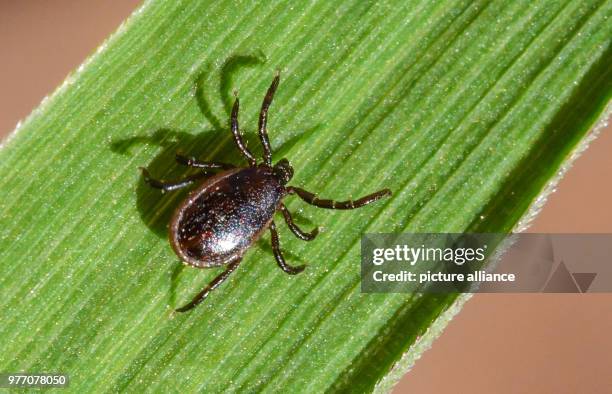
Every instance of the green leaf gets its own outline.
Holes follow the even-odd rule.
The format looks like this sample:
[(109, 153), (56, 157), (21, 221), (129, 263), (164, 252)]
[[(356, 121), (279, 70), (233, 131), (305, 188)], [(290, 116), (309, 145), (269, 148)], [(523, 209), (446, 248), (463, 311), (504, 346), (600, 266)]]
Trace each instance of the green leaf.
[[(363, 232), (440, 231), (510, 232), (545, 195), (541, 193), (575, 151), (611, 98), (612, 1), (399, 1), (220, 2), (155, 0), (147, 2), (73, 75), (23, 123), (0, 151), (0, 312), (0, 371), (68, 372), (72, 391), (256, 391), (302, 392), (386, 390), (409, 367), (467, 298), (455, 295), (360, 294), (359, 241)], [(289, 277), (276, 267), (267, 235), (248, 254), (236, 273), (200, 306), (188, 314), (171, 314), (221, 271), (183, 268), (167, 243), (165, 227), (170, 214), (184, 193), (161, 194), (143, 184), (137, 166), (147, 166), (156, 177), (181, 177), (187, 172), (172, 161), (177, 149), (208, 159), (242, 163), (227, 129), (232, 89), (240, 91), (241, 121), (251, 148), (260, 154), (255, 131), (260, 103), (276, 69), (281, 69), (281, 84), (270, 112), (270, 135), (276, 158), (289, 157), (297, 173), (292, 183), (330, 198), (355, 197), (388, 186), (393, 197), (353, 212), (317, 210), (292, 197), (287, 203), (305, 229), (318, 224), (325, 230), (310, 244), (295, 239), (278, 219), (282, 246), (291, 264), (309, 263), (306, 273)]]

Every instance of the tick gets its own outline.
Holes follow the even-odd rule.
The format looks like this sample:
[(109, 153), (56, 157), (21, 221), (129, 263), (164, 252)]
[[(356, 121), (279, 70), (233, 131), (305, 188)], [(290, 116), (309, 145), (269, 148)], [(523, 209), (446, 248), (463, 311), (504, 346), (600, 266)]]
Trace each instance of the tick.
[(298, 187), (287, 186), (294, 172), (288, 160), (284, 158), (273, 164), (270, 144), (267, 133), (268, 111), (280, 81), (278, 72), (264, 98), (259, 116), (258, 132), (263, 148), (263, 161), (259, 164), (242, 139), (238, 123), (239, 101), (237, 94), (232, 109), (230, 123), (235, 144), (248, 163), (248, 167), (237, 167), (232, 164), (200, 161), (177, 153), (176, 158), (178, 163), (203, 170), (198, 173), (176, 182), (169, 182), (153, 179), (145, 168), (141, 168), (145, 181), (151, 186), (166, 192), (186, 187), (200, 180), (204, 179), (180, 204), (175, 211), (169, 225), (169, 240), (174, 251), (183, 262), (197, 268), (228, 267), (213, 280), (187, 304), (175, 311), (184, 313), (201, 303), (211, 292), (222, 284), (238, 266), (248, 248), (256, 242), (266, 230), (270, 230), (273, 253), (280, 268), (287, 274), (294, 275), (304, 271), (305, 265), (292, 266), (285, 261), (279, 245), (279, 237), (273, 217), (279, 210), (289, 228), (300, 240), (311, 241), (318, 235), (318, 228), (306, 233), (294, 223), (290, 212), (282, 202), (287, 195), (296, 195), (307, 203), (322, 208), (347, 210), (361, 207), (392, 194), (389, 189), (384, 189), (355, 200), (337, 201), (319, 198), (314, 194)]

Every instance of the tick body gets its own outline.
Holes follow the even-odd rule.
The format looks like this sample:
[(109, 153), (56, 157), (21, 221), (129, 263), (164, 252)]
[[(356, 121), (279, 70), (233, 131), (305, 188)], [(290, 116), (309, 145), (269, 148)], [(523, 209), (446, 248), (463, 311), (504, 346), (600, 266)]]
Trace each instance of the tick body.
[(264, 99), (259, 118), (259, 135), (263, 148), (263, 161), (259, 163), (243, 142), (239, 129), (238, 117), (239, 101), (236, 96), (231, 115), (231, 130), (237, 147), (249, 163), (249, 167), (238, 167), (225, 163), (204, 162), (177, 154), (178, 163), (203, 170), (197, 174), (176, 182), (153, 180), (146, 169), (142, 169), (145, 181), (153, 187), (166, 191), (176, 190), (200, 181), (199, 186), (193, 190), (177, 208), (169, 225), (170, 244), (178, 256), (187, 264), (197, 268), (207, 268), (227, 265), (226, 269), (188, 303), (176, 311), (182, 312), (192, 309), (206, 298), (210, 292), (218, 287), (239, 265), (245, 252), (269, 229), (271, 235), (272, 247), (276, 261), (283, 271), (291, 275), (301, 273), (306, 266), (292, 266), (286, 263), (280, 250), (278, 233), (273, 218), (276, 212), (281, 212), (288, 227), (299, 238), (306, 241), (313, 240), (319, 232), (316, 228), (310, 232), (305, 232), (295, 225), (290, 213), (283, 203), (285, 197), (295, 194), (309, 204), (322, 208), (333, 209), (351, 209), (358, 208), (390, 195), (390, 190), (384, 189), (356, 200), (340, 201), (320, 199), (314, 194), (297, 187), (286, 186), (293, 175), (293, 170), (287, 159), (282, 159), (273, 165), (270, 145), (267, 134), (267, 113), (280, 80), (277, 73)]
[(178, 256), (184, 261), (194, 266), (204, 268), (218, 266), (241, 257), (248, 247), (260, 237), (263, 231), (269, 227), (274, 214), (278, 209), (285, 194), (284, 187), (267, 167), (253, 167), (242, 169), (234, 169), (223, 172), (207, 180), (189, 195), (177, 209), (170, 225), (170, 242)]

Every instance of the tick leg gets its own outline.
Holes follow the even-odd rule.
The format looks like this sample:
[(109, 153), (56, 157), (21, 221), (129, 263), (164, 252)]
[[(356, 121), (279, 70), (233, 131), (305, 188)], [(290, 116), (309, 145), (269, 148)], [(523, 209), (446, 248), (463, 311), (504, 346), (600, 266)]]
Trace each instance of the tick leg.
[(297, 237), (305, 241), (310, 241), (314, 239), (318, 234), (319, 231), (317, 227), (309, 233), (303, 231), (294, 223), (290, 212), (284, 204), (280, 204), (280, 209), (289, 228)]
[(293, 275), (297, 274), (301, 272), (305, 269), (305, 265), (296, 266), (292, 266), (286, 263), (280, 249), (279, 240), (278, 234), (274, 222), (272, 222), (270, 226), (271, 235), (273, 252), (279, 266), (284, 272), (288, 274)]
[(278, 70), (269, 88), (263, 101), (259, 117), (259, 134), (261, 141), (263, 149), (263, 157), (265, 164), (270, 165), (272, 160), (271, 149), (267, 132), (267, 120), (268, 110), (271, 104), (276, 90), (279, 84), (280, 76)]
[(147, 169), (141, 167), (142, 174), (146, 183), (155, 188), (160, 189), (164, 192), (176, 190), (190, 185), (191, 184), (200, 179), (210, 175), (205, 172), (201, 172), (185, 178), (185, 179), (179, 181), (169, 182), (158, 180), (151, 178), (150, 174)]
[(383, 189), (379, 191), (360, 198), (356, 200), (338, 201), (324, 199), (320, 199), (314, 194), (303, 189), (291, 186), (286, 189), (289, 194), (296, 194), (306, 202), (317, 207), (329, 209), (353, 209), (361, 207), (391, 195), (391, 191), (388, 189)]
[(248, 161), (251, 167), (256, 165), (256, 160), (252, 153), (248, 149), (244, 143), (241, 135), (239, 129), (238, 117), (239, 107), (239, 99), (237, 95), (232, 109), (231, 116), (231, 130), (236, 144), (239, 150)]
[(189, 157), (177, 152), (176, 155), (176, 161), (180, 164), (185, 165), (190, 167), (206, 169), (228, 169), (235, 168), (235, 166), (231, 164), (214, 162), (206, 162), (200, 161), (193, 157)]
[(192, 301), (182, 307), (176, 309), (176, 312), (185, 312), (190, 310), (199, 304), (214, 290), (221, 285), (238, 266), (243, 259), (239, 258), (229, 263), (225, 271), (220, 274), (215, 278), (199, 293), (194, 297)]

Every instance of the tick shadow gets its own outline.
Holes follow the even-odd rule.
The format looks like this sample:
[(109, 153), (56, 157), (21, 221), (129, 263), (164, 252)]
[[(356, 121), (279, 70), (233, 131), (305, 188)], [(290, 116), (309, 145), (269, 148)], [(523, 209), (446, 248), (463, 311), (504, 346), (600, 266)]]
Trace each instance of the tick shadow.
[(215, 90), (214, 83), (209, 76), (214, 75), (211, 65), (205, 65), (202, 70), (198, 72), (194, 82), (195, 90), (195, 96), (198, 107), (204, 116), (216, 130), (221, 130), (226, 129), (233, 103), (232, 87), (235, 75), (243, 68), (255, 67), (266, 63), (266, 56), (260, 51), (256, 51), (255, 54), (243, 54), (230, 56), (222, 65), (219, 73), (218, 90), (224, 116), (221, 118), (215, 114), (214, 107), (207, 98), (206, 92)]
[[(176, 153), (180, 152), (204, 160), (230, 163), (239, 166), (245, 166), (246, 162), (234, 145), (229, 126), (231, 108), (233, 101), (231, 92), (235, 76), (241, 69), (263, 65), (266, 61), (265, 56), (259, 51), (252, 54), (240, 54), (229, 57), (220, 68), (218, 73), (213, 72), (212, 64), (206, 65), (196, 75), (194, 79), (195, 100), (202, 114), (213, 128), (191, 132), (166, 128), (157, 129), (147, 134), (130, 137), (112, 142), (110, 148), (115, 153), (130, 156), (133, 148), (140, 145), (155, 146), (161, 149), (149, 163), (139, 163), (141, 167), (146, 167), (154, 178), (165, 180), (178, 180), (198, 171), (178, 164), (175, 160)], [(167, 227), (176, 206), (194, 186), (167, 193), (152, 188), (140, 177), (136, 186), (137, 209), (143, 222), (153, 233), (162, 238), (167, 237)], [(294, 134), (274, 147), (273, 155), (276, 160), (282, 157), (297, 144), (300, 139), (315, 132), (319, 125)], [(242, 132), (250, 149), (257, 157), (262, 155), (258, 137), (248, 132), (249, 127), (242, 126)], [(221, 100), (214, 107), (206, 92), (218, 90)]]
[[(159, 129), (148, 135), (132, 137), (115, 142), (112, 146), (114, 152), (129, 155), (130, 148), (136, 145), (143, 144), (158, 146), (162, 150), (148, 163), (143, 163), (154, 178), (166, 180), (178, 180), (198, 171), (178, 164), (175, 160), (176, 151), (205, 160), (232, 163), (238, 166), (247, 166), (244, 158), (240, 155), (231, 138), (230, 130), (206, 130), (195, 134), (167, 129)], [(164, 193), (149, 186), (141, 176), (136, 185), (137, 209), (141, 219), (146, 226), (161, 239), (167, 237), (167, 227), (175, 208), (178, 204), (196, 185), (175, 191)], [(303, 133), (286, 140), (279, 148), (275, 157), (283, 157), (283, 153), (288, 151), (297, 144)], [(294, 217), (298, 223), (310, 223), (307, 219), (298, 213)], [(310, 129), (305, 132), (310, 134), (315, 129)]]
[[(193, 156), (207, 160), (228, 162), (240, 165), (243, 161), (231, 144), (221, 137), (224, 131), (210, 130), (204, 130), (195, 134), (168, 129), (158, 129), (149, 135), (137, 136), (118, 141), (111, 147), (116, 153), (129, 154), (131, 147), (141, 144), (157, 146), (161, 148), (158, 154), (148, 163), (142, 163), (142, 167), (146, 167), (155, 179), (170, 180), (178, 180), (199, 171), (177, 164), (175, 158), (177, 152), (181, 152), (189, 156)], [(141, 219), (146, 226), (159, 237), (167, 237), (167, 227), (177, 202), (184, 198), (193, 187), (189, 187), (175, 191), (164, 193), (147, 185), (141, 175), (136, 186), (137, 208)], [(138, 167), (133, 169), (138, 172)]]
[(225, 61), (220, 70), (220, 76), (218, 84), (218, 89), (225, 116), (222, 120), (214, 114), (213, 107), (210, 102), (206, 99), (206, 91), (215, 89), (210, 85), (211, 65), (205, 66), (203, 71), (200, 71), (195, 80), (195, 94), (196, 100), (201, 112), (209, 121), (215, 129), (223, 129), (227, 123), (233, 103), (232, 87), (235, 75), (241, 68), (253, 67), (264, 64), (266, 61), (265, 55), (260, 51), (253, 55), (235, 55), (230, 57)]
[[(113, 152), (129, 156), (133, 148), (140, 145), (154, 146), (161, 148), (155, 157), (148, 163), (141, 163), (140, 166), (146, 167), (154, 178), (165, 180), (178, 180), (197, 171), (178, 164), (175, 160), (176, 153), (180, 152), (203, 160), (233, 163), (238, 166), (246, 164), (231, 142), (231, 134), (229, 128), (229, 120), (231, 109), (231, 86), (235, 75), (240, 69), (257, 66), (266, 62), (264, 54), (259, 50), (252, 54), (239, 54), (231, 56), (224, 62), (219, 71), (215, 73), (211, 64), (205, 65), (196, 73), (193, 83), (195, 94), (195, 100), (201, 112), (212, 127), (204, 130), (186, 131), (169, 128), (160, 128), (147, 134), (134, 136), (112, 142), (110, 147)], [(149, 229), (159, 237), (167, 237), (167, 226), (177, 202), (184, 197), (192, 187), (168, 193), (162, 193), (145, 184), (141, 176), (136, 187), (137, 209), (142, 220)], [(218, 91), (221, 98), (221, 105), (214, 106), (208, 97), (213, 91)]]

